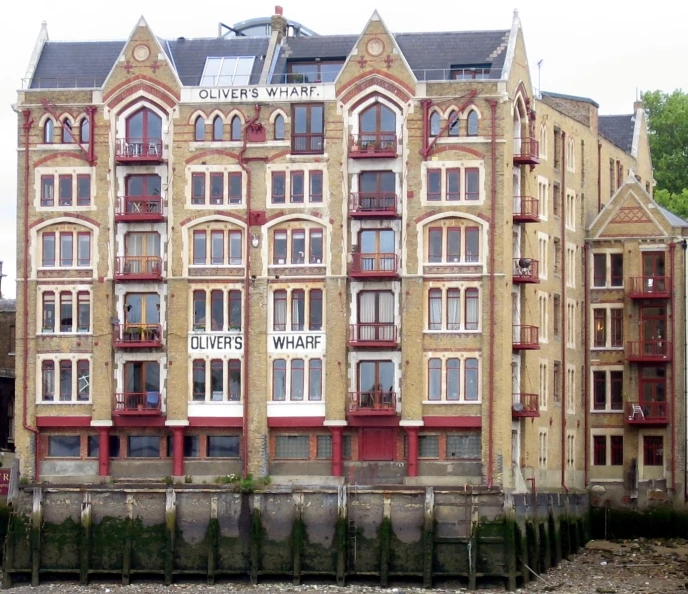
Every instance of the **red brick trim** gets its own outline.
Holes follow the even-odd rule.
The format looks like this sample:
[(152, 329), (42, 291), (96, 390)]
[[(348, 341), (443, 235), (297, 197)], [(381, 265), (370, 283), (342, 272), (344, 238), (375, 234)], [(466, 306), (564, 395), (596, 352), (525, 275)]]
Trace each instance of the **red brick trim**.
[(243, 424), (243, 417), (189, 417), (189, 428), (242, 428)]
[(322, 427), (325, 419), (325, 417), (268, 417), (268, 428), (283, 428), (294, 429), (303, 428)]
[(387, 72), (377, 69), (372, 69), (361, 74), (348, 81), (346, 84), (336, 90), (337, 97), (342, 103), (347, 104), (353, 97), (366, 90), (374, 86), (378, 86), (392, 93), (400, 100), (406, 103), (410, 101), (415, 94), (415, 90), (398, 78)]
[(34, 162), (33, 167), (38, 167), (42, 165), (55, 159), (64, 157), (73, 158), (83, 161), (87, 162), (89, 161), (88, 156), (81, 151), (78, 152), (74, 151), (59, 151), (46, 156)]
[(165, 417), (161, 416), (153, 417), (154, 416), (142, 417), (115, 416), (113, 419), (114, 427), (120, 428), (125, 427), (145, 429), (153, 427), (165, 427)]
[(91, 416), (36, 416), (36, 426), (39, 428), (65, 428), (90, 427), (92, 418)]
[[(180, 222), (181, 227), (187, 226), (192, 222), (198, 219), (204, 218), (210, 216), (222, 216), (236, 220), (241, 222), (245, 224), (248, 224), (246, 217), (243, 217), (227, 211), (222, 211), (216, 210), (208, 214), (200, 214), (188, 217), (184, 219)], [(211, 222), (210, 220), (205, 222)]]
[[(63, 217), (71, 218), (79, 220), (85, 221), (99, 228), (101, 224), (95, 220), (82, 214), (69, 212), (71, 213), (58, 213), (63, 215)], [(33, 228), (37, 226), (50, 221), (52, 219), (40, 219), (33, 222), (28, 227)]]
[(240, 156), (236, 153), (221, 149), (209, 149), (209, 150), (201, 152), (185, 160), (185, 164), (190, 164), (200, 159), (210, 156), (226, 156), (238, 160)]
[[(178, 101), (180, 100), (179, 92), (175, 90), (156, 79), (143, 74), (139, 74), (130, 78), (114, 87), (104, 95), (103, 100), (104, 103), (109, 104), (111, 99), (119, 90), (124, 89), (129, 86), (137, 86), (136, 90), (153, 89), (154, 86), (167, 92), (170, 96)], [(152, 93), (154, 96), (158, 96), (157, 89), (155, 89), (156, 92)], [(133, 84), (137, 82), (141, 82), (138, 86)], [(125, 97), (133, 93), (129, 93), (123, 97)], [(174, 103), (169, 106), (173, 107)]]
[(424, 426), (421, 428), (482, 428), (482, 416), (423, 416)]
[(451, 146), (445, 145), (433, 148), (430, 155), (435, 155), (444, 152), (451, 151), (464, 152), (472, 155), (484, 160), (486, 155), (475, 149), (461, 145), (453, 145)]
[(380, 417), (367, 417), (363, 416), (347, 415), (347, 422), (349, 427), (395, 427), (399, 426), (400, 419), (398, 416)]

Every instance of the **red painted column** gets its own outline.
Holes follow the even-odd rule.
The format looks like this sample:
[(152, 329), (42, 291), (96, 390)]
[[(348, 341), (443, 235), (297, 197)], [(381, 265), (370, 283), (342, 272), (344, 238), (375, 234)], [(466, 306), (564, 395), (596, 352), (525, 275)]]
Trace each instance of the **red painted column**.
[(343, 475), (342, 452), (342, 427), (330, 427), (332, 434), (332, 476), (339, 477)]
[(109, 476), (109, 460), (110, 456), (109, 447), (109, 427), (98, 427), (99, 441), (99, 454), (98, 458), (99, 466), (99, 476), (105, 477)]
[(173, 476), (184, 476), (184, 470), (184, 426), (177, 426), (172, 427), (173, 435)]
[(418, 477), (418, 427), (405, 427), (407, 432), (408, 442), (407, 477)]

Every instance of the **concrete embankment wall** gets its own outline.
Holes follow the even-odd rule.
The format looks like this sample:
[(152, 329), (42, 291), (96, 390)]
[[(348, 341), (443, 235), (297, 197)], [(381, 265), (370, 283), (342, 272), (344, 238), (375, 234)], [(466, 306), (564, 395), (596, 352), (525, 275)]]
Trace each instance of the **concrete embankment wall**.
[(3, 587), (28, 578), (34, 585), (57, 574), (70, 574), (86, 584), (91, 576), (109, 575), (128, 583), (138, 575), (156, 576), (170, 584), (176, 578), (203, 578), (211, 583), (218, 577), (249, 577), (254, 584), (264, 576), (290, 579), (297, 583), (311, 575), (345, 584), (348, 578), (365, 578), (385, 585), (393, 578), (412, 579), (431, 587), (433, 580), (463, 578), (472, 589), (479, 581), (501, 579), (509, 590), (532, 577), (530, 569), (541, 572), (577, 550), (587, 539), (587, 496), (581, 494), (516, 496), (482, 488), (416, 488), (386, 489), (344, 487), (239, 493), (219, 486), (116, 486), (83, 487), (22, 486), (10, 519), (5, 547)]

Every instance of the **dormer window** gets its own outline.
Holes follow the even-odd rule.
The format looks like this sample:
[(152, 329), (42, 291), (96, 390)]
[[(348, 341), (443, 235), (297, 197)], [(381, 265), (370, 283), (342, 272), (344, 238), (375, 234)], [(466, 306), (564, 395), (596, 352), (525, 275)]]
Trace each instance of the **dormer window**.
[(207, 57), (200, 83), (201, 86), (215, 86), (219, 87), (248, 85), (251, 81), (251, 74), (255, 58), (251, 56), (244, 57)]
[(344, 60), (333, 60), (324, 62), (323, 61), (293, 62), (288, 64), (288, 68), (287, 83), (293, 83), (297, 84), (306, 83), (325, 83), (334, 82), (344, 63)]
[(478, 79), (490, 79), (490, 64), (476, 64), (474, 65), (452, 65), (450, 73), (450, 79), (455, 80)]

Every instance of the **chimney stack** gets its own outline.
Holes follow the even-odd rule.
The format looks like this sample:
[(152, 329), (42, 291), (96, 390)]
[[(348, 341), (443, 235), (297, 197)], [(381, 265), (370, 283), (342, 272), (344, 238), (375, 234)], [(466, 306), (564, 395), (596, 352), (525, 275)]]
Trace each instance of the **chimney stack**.
[(277, 43), (280, 43), (283, 38), (287, 36), (287, 21), (283, 15), (283, 8), (280, 6), (275, 6), (275, 13), (271, 19), (271, 24), (272, 34), (277, 33)]
[(634, 114), (640, 109), (644, 109), (644, 103), (640, 100), (634, 102)]

